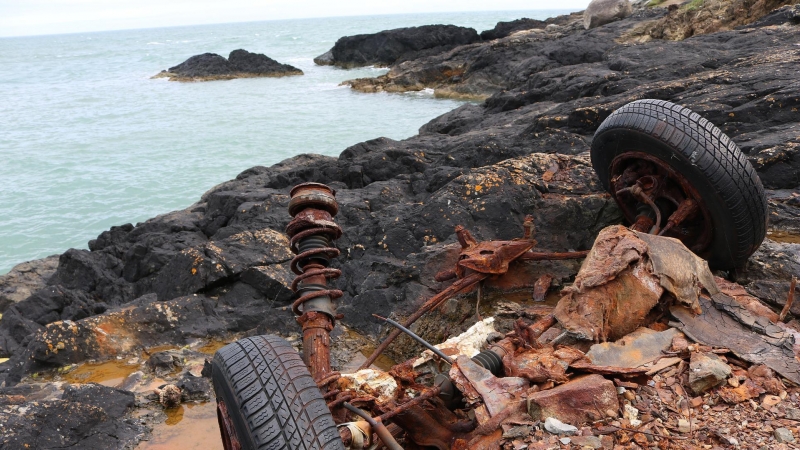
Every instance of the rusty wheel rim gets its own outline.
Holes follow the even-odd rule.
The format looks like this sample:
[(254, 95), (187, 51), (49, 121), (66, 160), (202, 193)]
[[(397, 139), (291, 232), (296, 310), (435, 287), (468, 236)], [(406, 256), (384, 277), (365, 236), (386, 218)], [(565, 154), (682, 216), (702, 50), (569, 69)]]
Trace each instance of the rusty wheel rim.
[(635, 223), (640, 212), (642, 203), (631, 195), (623, 191), (634, 185), (642, 186), (656, 204), (666, 205), (667, 215), (662, 210), (662, 223), (656, 225), (663, 226), (667, 219), (671, 208), (677, 209), (681, 202), (690, 199), (696, 202), (697, 207), (695, 212), (681, 221), (679, 225), (668, 230), (663, 235), (679, 239), (695, 253), (702, 256), (709, 248), (712, 241), (713, 225), (710, 213), (703, 199), (699, 193), (684, 176), (659, 158), (643, 152), (626, 152), (615, 157), (611, 164), (610, 179), (610, 193), (620, 207), (625, 217), (631, 224)]
[(241, 445), (237, 437), (233, 423), (223, 399), (217, 399), (217, 415), (223, 446), (225, 450), (241, 450)]

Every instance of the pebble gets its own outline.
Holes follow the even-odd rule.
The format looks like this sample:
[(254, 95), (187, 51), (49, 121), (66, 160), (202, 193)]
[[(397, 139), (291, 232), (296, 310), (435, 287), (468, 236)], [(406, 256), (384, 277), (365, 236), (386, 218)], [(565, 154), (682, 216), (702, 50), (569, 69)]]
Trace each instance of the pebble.
[(774, 434), (775, 438), (778, 443), (790, 443), (795, 441), (792, 431), (786, 428), (778, 428), (774, 430)]
[(682, 433), (686, 433), (690, 432), (690, 424), (688, 420), (683, 419), (679, 419), (678, 422), (678, 431)]
[(578, 436), (572, 438), (572, 444), (576, 445), (582, 448), (587, 447), (594, 449), (598, 449), (604, 447), (602, 440), (596, 436)]
[(782, 401), (780, 397), (775, 395), (765, 395), (763, 400), (761, 406), (767, 409), (778, 404)]
[(800, 420), (800, 409), (788, 407), (785, 410), (785, 416), (787, 419), (794, 420)]
[(545, 421), (544, 426), (547, 431), (553, 434), (564, 435), (574, 435), (578, 430), (578, 428), (572, 425), (566, 424), (557, 419), (551, 417), (547, 417)]

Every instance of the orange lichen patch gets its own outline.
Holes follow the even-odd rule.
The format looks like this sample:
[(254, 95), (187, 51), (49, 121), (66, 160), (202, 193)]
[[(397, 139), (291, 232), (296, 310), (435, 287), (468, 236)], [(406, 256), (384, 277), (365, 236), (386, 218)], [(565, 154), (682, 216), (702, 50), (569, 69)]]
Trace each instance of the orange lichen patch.
[(222, 450), (223, 448), (218, 426), (216, 412), (216, 406), (214, 402), (195, 404), (185, 404), (167, 411), (167, 420), (163, 423), (154, 427), (150, 440), (141, 442), (135, 449), (139, 450), (170, 450), (174, 449), (195, 450)]
[(70, 383), (96, 383), (110, 387), (117, 387), (131, 374), (139, 369), (139, 364), (128, 364), (128, 362), (123, 360), (112, 360), (101, 363), (85, 364), (68, 373), (63, 376), (64, 380)]

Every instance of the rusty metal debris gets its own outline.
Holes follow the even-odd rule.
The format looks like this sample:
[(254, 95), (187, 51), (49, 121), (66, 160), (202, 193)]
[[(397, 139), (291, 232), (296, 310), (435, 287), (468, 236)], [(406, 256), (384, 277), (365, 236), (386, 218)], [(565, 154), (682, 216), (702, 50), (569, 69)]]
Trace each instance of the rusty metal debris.
[(800, 366), (793, 350), (794, 334), (786, 329), (777, 326), (764, 328), (762, 334), (744, 324), (725, 311), (726, 306), (719, 306), (716, 300), (702, 298), (703, 314), (697, 315), (682, 306), (674, 306), (670, 311), (677, 321), (674, 325), (696, 342), (716, 347), (724, 347), (730, 349), (736, 356), (754, 364), (763, 364), (796, 384), (800, 384)]
[(679, 302), (689, 306), (694, 312), (699, 312), (698, 297), (702, 288), (714, 294), (718, 291), (706, 262), (692, 253), (680, 242), (674, 239), (635, 232), (621, 226), (610, 226), (601, 231), (572, 285), (563, 290), (564, 295), (553, 313), (566, 331), (577, 338), (596, 342), (620, 339), (646, 323), (649, 314), (662, 301), (664, 292), (668, 292)]
[[(701, 195), (684, 176), (659, 158), (643, 152), (627, 152), (613, 159), (611, 169), (611, 193), (628, 221), (633, 224), (632, 230), (677, 238), (695, 253), (703, 255), (711, 243), (712, 233), (712, 223), (710, 214)], [(662, 221), (662, 210), (671, 212), (663, 229), (659, 228)]]
[[(590, 252), (536, 253), (532, 217), (526, 217), (522, 239), (479, 242), (462, 226), (455, 229), (462, 249), (455, 267), (435, 274), (438, 281), (456, 280), (407, 317), (403, 324), (377, 316), (397, 327), (355, 373), (341, 375), (330, 368), (330, 332), (338, 318), (332, 302), (342, 294), (326, 285), (340, 273), (329, 264), (339, 253), (331, 244), (342, 232), (332, 219), (338, 210), (332, 189), (311, 182), (294, 188), (289, 209), (294, 218), (287, 229), (296, 256), (291, 265), (298, 277), (294, 284), (300, 298), (292, 305), (303, 327), (304, 358), (334, 417), (343, 443), (350, 448), (377, 448), (498, 449), (500, 440), (511, 440), (513, 448), (524, 448), (535, 433), (544, 433), (541, 422), (558, 420), (570, 425), (594, 424), (593, 436), (574, 436), (575, 440), (597, 448), (609, 434), (617, 434), (616, 443), (649, 446), (648, 440), (678, 441), (686, 423), (666, 424), (667, 415), (635, 408), (629, 391), (653, 383), (649, 392), (686, 418), (691, 396), (677, 379), (694, 381), (695, 392), (700, 374), (687, 374), (688, 367), (708, 359), (729, 369), (708, 383), (726, 403), (750, 400), (767, 392), (776, 397), (785, 388), (771, 370), (800, 385), (800, 333), (782, 323), (791, 305), (795, 283), (783, 312), (779, 316), (735, 284), (713, 277), (704, 261), (690, 252), (684, 242), (701, 249), (706, 235), (704, 208), (677, 179), (657, 166), (622, 162), (614, 182), (619, 203), (633, 198), (654, 210), (633, 216), (634, 231), (618, 226), (603, 229)], [(487, 279), (497, 279), (507, 274), (512, 262), (585, 258), (573, 284), (565, 289), (555, 309), (516, 319), (505, 334), (496, 333), (493, 316), (479, 321), (464, 333), (433, 347), (406, 328), (454, 295), (468, 291)], [(383, 371), (368, 367), (403, 329), (428, 348), (422, 355)], [(760, 364), (742, 378), (740, 369), (730, 370), (722, 355), (730, 353), (745, 361)], [(545, 274), (533, 284), (533, 300), (542, 301), (554, 278)], [(658, 201), (669, 201), (675, 206), (662, 229)], [(236, 448), (235, 433), (229, 429), (227, 448)], [(228, 413), (221, 403), (220, 417)]]
[(785, 319), (788, 313), (791, 309), (794, 299), (795, 290), (797, 282), (797, 278), (793, 276), (790, 284), (790, 288), (787, 300), (779, 316), (779, 321), (783, 322)]
[[(530, 249), (536, 245), (534, 234), (533, 217), (527, 216), (523, 224), (524, 232), (522, 239), (507, 241), (496, 241), (478, 242), (464, 227), (456, 226), (456, 236), (462, 248), (458, 261), (455, 268), (440, 272), (434, 277), (438, 281), (445, 281), (455, 278), (459, 278), (452, 285), (430, 299), (420, 307), (418, 311), (407, 318), (402, 326), (408, 327), (427, 312), (437, 307), (452, 296), (470, 289), (483, 280), (493, 275), (502, 275), (508, 271), (510, 263), (518, 259), (540, 260), (577, 259), (584, 257), (586, 252), (548, 253), (531, 253)], [(369, 367), (375, 360), (402, 331), (396, 329), (380, 344), (369, 358), (362, 364), (361, 368)]]

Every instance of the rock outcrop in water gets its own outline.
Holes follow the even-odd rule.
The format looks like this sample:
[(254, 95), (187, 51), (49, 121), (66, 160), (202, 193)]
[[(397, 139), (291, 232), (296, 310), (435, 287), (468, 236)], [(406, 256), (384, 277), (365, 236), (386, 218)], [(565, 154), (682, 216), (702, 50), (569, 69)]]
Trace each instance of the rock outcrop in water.
[(372, 34), (365, 34), (343, 37), (338, 40), (332, 49), (314, 60), (319, 65), (335, 65), (339, 67), (348, 68), (371, 65), (386, 66), (400, 61), (415, 59), (426, 53), (435, 53), (480, 41), (480, 37), (475, 29), (450, 25), (428, 25), (424, 26), (394, 29)]
[[(586, 31), (580, 15), (563, 16), (551, 29), (533, 28), (488, 42), (472, 44), (394, 64), (388, 76), (353, 84), (408, 91), (429, 86), (440, 92), (486, 96), (483, 104), (466, 104), (423, 125), (418, 135), (401, 142), (381, 137), (346, 148), (338, 158), (315, 155), (299, 155), (270, 167), (254, 167), (205, 193), (195, 205), (136, 224), (113, 227), (89, 243), (90, 250), (69, 250), (60, 256), (54, 275), (41, 277), (32, 294), (0, 312), (0, 357), (11, 357), (0, 365), (0, 405), (12, 405), (0, 411), (0, 445), (27, 441), (62, 428), (74, 430), (67, 443), (39, 439), (40, 449), (74, 444), (83, 448), (108, 448), (110, 435), (126, 446), (141, 438), (137, 422), (104, 412), (72, 394), (62, 397), (58, 385), (31, 377), (35, 373), (47, 373), (92, 359), (127, 358), (143, 349), (166, 344), (193, 349), (210, 339), (226, 340), (245, 335), (272, 333), (295, 337), (299, 331), (290, 310), (290, 252), (283, 231), (290, 218), (287, 212), (289, 188), (306, 180), (326, 183), (337, 189), (343, 235), (336, 243), (343, 254), (334, 261), (344, 275), (334, 283), (346, 293), (337, 306), (344, 317), (334, 333), (335, 364), (342, 367), (384, 331), (371, 313), (403, 317), (444, 286), (432, 278), (439, 269), (452, 267), (457, 254), (454, 225), (464, 225), (479, 239), (509, 239), (521, 236), (523, 216), (533, 214), (539, 248), (556, 251), (589, 249), (598, 231), (622, 218), (592, 171), (587, 152), (594, 128), (618, 106), (638, 98), (660, 98), (685, 105), (704, 115), (733, 137), (754, 164), (768, 189), (772, 235), (741, 270), (729, 274), (756, 296), (777, 306), (785, 301), (790, 275), (800, 273), (800, 243), (790, 243), (800, 231), (800, 75), (797, 70), (800, 29), (797, 6), (783, 8), (739, 29), (698, 36), (679, 42), (617, 43), (639, 25), (668, 16), (666, 10), (640, 10), (629, 18)], [(434, 343), (460, 332), (477, 320), (474, 292), (419, 321), (415, 330)], [(524, 271), (531, 285), (514, 286), (524, 297), (541, 274), (551, 274), (557, 287), (569, 282), (578, 270), (578, 261), (517, 264), (513, 270)], [(494, 301), (498, 290), (489, 283), (484, 287), (481, 313), (503, 319), (508, 303)], [(186, 366), (179, 376), (196, 382), (199, 371)], [(154, 402), (137, 393), (143, 407), (158, 408)], [(410, 356), (401, 343), (393, 350), (398, 357)], [(6, 275), (0, 286), (13, 286)], [(800, 304), (791, 311), (800, 316)]]
[(171, 81), (204, 81), (223, 80), (239, 78), (266, 77), (279, 77), (304, 74), (301, 70), (290, 65), (280, 63), (263, 54), (253, 53), (241, 49), (231, 51), (228, 59), (216, 54), (208, 53), (193, 56), (177, 66), (172, 67), (157, 74), (152, 78), (167, 78)]

